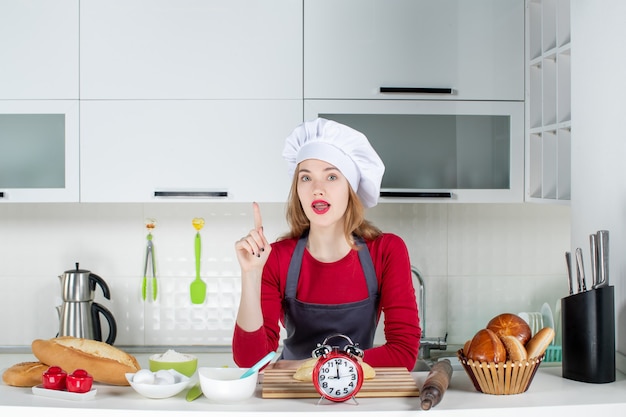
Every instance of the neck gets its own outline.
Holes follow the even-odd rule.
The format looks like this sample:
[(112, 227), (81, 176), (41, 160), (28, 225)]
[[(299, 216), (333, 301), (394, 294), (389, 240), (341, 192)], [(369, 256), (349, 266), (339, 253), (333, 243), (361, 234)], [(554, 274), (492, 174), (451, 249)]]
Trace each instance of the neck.
[(322, 262), (333, 262), (343, 258), (352, 248), (350, 243), (346, 239), (342, 228), (335, 228), (331, 230), (326, 229), (322, 230), (311, 228), (308, 238), (307, 247), (310, 254), (316, 259)]

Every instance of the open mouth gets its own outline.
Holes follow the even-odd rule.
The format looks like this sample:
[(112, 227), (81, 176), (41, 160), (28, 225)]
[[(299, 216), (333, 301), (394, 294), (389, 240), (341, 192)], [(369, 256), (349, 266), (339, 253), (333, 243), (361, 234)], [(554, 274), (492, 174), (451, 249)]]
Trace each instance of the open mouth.
[(311, 205), (313, 211), (319, 214), (323, 214), (327, 212), (330, 208), (330, 204), (328, 202), (321, 200), (315, 200)]

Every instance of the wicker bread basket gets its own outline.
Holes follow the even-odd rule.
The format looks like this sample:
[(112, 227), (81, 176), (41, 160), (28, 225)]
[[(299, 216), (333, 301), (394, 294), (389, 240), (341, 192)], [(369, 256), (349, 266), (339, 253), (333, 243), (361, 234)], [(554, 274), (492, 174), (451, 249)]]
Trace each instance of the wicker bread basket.
[(458, 358), (477, 391), (487, 394), (502, 395), (520, 394), (526, 391), (529, 387), (540, 364), (544, 360), (545, 354), (539, 357), (521, 361), (508, 361), (500, 363), (479, 362), (468, 359), (464, 356), (462, 348), (457, 353)]

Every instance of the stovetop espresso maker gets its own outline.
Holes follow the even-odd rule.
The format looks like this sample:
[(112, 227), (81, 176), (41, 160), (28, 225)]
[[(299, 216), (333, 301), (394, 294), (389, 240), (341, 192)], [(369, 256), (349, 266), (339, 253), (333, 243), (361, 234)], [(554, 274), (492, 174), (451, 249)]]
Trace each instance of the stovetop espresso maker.
[(115, 320), (111, 312), (103, 306), (94, 302), (97, 285), (101, 287), (104, 297), (110, 300), (110, 291), (104, 280), (99, 276), (87, 270), (80, 269), (78, 262), (75, 269), (66, 271), (59, 277), (61, 285), (63, 303), (57, 309), (59, 316), (59, 331), (58, 336), (71, 336), (90, 339), (103, 342), (100, 318), (101, 314), (106, 320), (109, 328), (109, 333), (105, 342), (112, 345), (115, 341), (117, 329)]

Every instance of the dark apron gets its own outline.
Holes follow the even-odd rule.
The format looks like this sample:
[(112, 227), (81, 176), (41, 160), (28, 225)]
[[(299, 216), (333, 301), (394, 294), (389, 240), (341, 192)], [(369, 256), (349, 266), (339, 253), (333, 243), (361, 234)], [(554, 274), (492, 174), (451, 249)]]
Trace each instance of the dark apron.
[[(302, 302), (296, 299), (296, 291), (299, 278), (302, 260), (308, 237), (305, 235), (299, 239), (291, 259), (286, 282), (284, 306), (285, 324), (287, 335), (284, 344), (282, 359), (304, 359), (312, 357), (312, 351), (329, 336), (340, 334), (347, 336), (362, 349), (372, 348), (377, 324), (378, 292), (378, 284), (372, 260), (367, 246), (361, 239), (357, 240), (359, 260), (368, 286), (368, 298), (360, 301), (334, 305), (316, 304)], [(329, 344), (342, 347), (338, 342), (342, 338), (334, 338)]]

